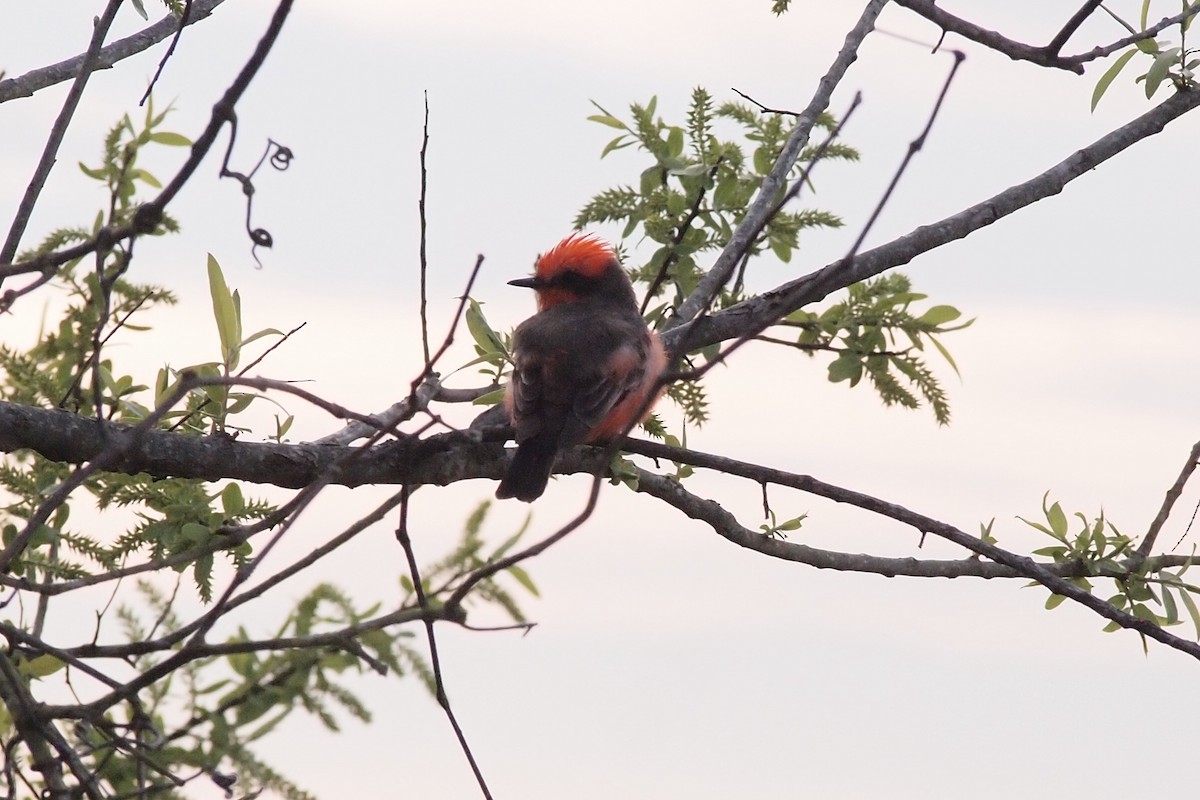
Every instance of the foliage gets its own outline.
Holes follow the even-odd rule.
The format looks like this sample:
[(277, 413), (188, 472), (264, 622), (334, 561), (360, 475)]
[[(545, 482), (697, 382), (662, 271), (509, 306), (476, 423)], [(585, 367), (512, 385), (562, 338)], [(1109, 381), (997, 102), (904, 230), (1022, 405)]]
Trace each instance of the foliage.
[[(1187, 33), (1196, 16), (1189, 16), (1179, 24), (1179, 45), (1160, 37), (1139, 39), (1113, 62), (1096, 83), (1091, 100), (1091, 109), (1094, 110), (1112, 83), (1131, 60), (1140, 54), (1149, 60), (1147, 70), (1136, 78), (1135, 82), (1142, 83), (1146, 98), (1151, 99), (1163, 84), (1168, 81), (1179, 90), (1196, 87), (1195, 69), (1200, 63), (1200, 59), (1194, 58), (1195, 49), (1186, 46)], [(1104, 10), (1133, 37), (1148, 29), (1151, 0), (1143, 0), (1139, 21), (1140, 27), (1135, 27), (1105, 6)], [(1188, 11), (1196, 7), (1198, 2), (1183, 3), (1183, 11)]]
[[(67, 732), (67, 741), (106, 795), (173, 795), (175, 787), (202, 776), (227, 789), (236, 781), (248, 793), (269, 789), (289, 799), (309, 796), (258, 755), (256, 743), (301, 709), (335, 732), (343, 716), (370, 721), (369, 706), (345, 679), (365, 668), (402, 677), (415, 675), (432, 693), (435, 675), (412, 642), (413, 630), (392, 624), (379, 601), (362, 608), (342, 589), (324, 581), (309, 589), (274, 630), (242, 624), (222, 637), (204, 634), (233, 607), (255, 598), (254, 590), (231, 600), (229, 594), (257, 562), (256, 532), (291, 524), (285, 512), (265, 499), (250, 497), (241, 484), (97, 471), (83, 481), (89, 499), (51, 497), (75, 470), (27, 450), (6, 456), (0, 464), (0, 540), (7, 548), (47, 506), (52, 509), (8, 568), (8, 575), (43, 593), (36, 615), (0, 622), (5, 637), (40, 636), (40, 618), (66, 594), (93, 586), (117, 586), (126, 572), (156, 574), (137, 583), (139, 603), (109, 602), (96, 611), (95, 638), (102, 647), (121, 652), (135, 674), (152, 676)], [(230, 384), (289, 337), (275, 328), (243, 333), (242, 300), (210, 253), (206, 263), (218, 358), (182, 367), (164, 366), (152, 383), (125, 372), (105, 347), (119, 331), (134, 338), (151, 330), (148, 312), (172, 307), (177, 298), (167, 290), (126, 280), (133, 245), (117, 244), (100, 252), (91, 270), (79, 259), (60, 267), (50, 284), (64, 304), (57, 323), (44, 327), (32, 347), (0, 346), (0, 399), (131, 424), (152, 420), (156, 428), (183, 434), (231, 437), (251, 430), (240, 418), (263, 394), (234, 390)], [(126, 225), (143, 200), (138, 189), (161, 185), (140, 163), (149, 148), (191, 145), (185, 136), (161, 129), (170, 111), (156, 112), (151, 102), (139, 126), (126, 114), (107, 134), (98, 166), (79, 165), (83, 174), (104, 187), (108, 200), (91, 225), (51, 232), (25, 259), (88, 239), (101, 229)], [(435, 600), (517, 543), (521, 531), (491, 549), (480, 534), (487, 504), (470, 516), (460, 541), (425, 571), (426, 594)], [(9, 664), (27, 692), (61, 691), (60, 680), (90, 674), (85, 657), (19, 648), (0, 656), (0, 685)], [(525, 619), (516, 592), (495, 576), (479, 582), (467, 600), (519, 622)], [(186, 597), (185, 572), (205, 613), (187, 623), (177, 608)], [(416, 622), (421, 614), (409, 581), (394, 613)], [(25, 734), (0, 703), (0, 742)], [(503, 572), (523, 591), (536, 594), (536, 585), (520, 566)], [(273, 439), (282, 440), (294, 417), (276, 415)], [(251, 346), (270, 338), (274, 343), (245, 366)], [(154, 235), (177, 231), (174, 220), (165, 216)], [(179, 408), (164, 404), (191, 380)], [(0, 786), (16, 792), (12, 770), (0, 776)], [(127, 524), (95, 523), (94, 511)], [(120, 635), (107, 620), (115, 615)], [(25, 765), (12, 767), (28, 777)]]
[(951, 326), (962, 314), (950, 305), (934, 305), (916, 317), (908, 310), (911, 303), (926, 299), (926, 295), (912, 292), (909, 279), (898, 272), (850, 286), (847, 299), (831, 305), (821, 313), (800, 310), (788, 316), (782, 325), (801, 329), (794, 345), (812, 355), (819, 351), (836, 352), (837, 358), (827, 367), (830, 382), (847, 381), (853, 388), (866, 374), (885, 404), (916, 408), (921, 402), (900, 380), (907, 380), (929, 404), (939, 424), (949, 424), (950, 410), (945, 393), (920, 355), (926, 342), (931, 343), (957, 373), (957, 368), (951, 356), (935, 335), (965, 328), (974, 320)]
[[(1056, 544), (1035, 550), (1032, 554), (1050, 558), (1055, 563), (1078, 567), (1082, 573), (1070, 581), (1085, 591), (1092, 592), (1096, 578), (1112, 580), (1116, 591), (1106, 600), (1116, 608), (1163, 627), (1178, 625), (1181, 621), (1179, 606), (1183, 605), (1195, 628), (1196, 636), (1200, 639), (1200, 613), (1194, 596), (1200, 595), (1200, 587), (1183, 580), (1191, 561), (1173, 569), (1163, 566), (1151, 568), (1151, 563), (1137, 554), (1133, 540), (1119, 532), (1101, 511), (1092, 521), (1079, 511), (1072, 514), (1080, 523), (1075, 533), (1071, 532), (1070, 518), (1057, 501), (1047, 506), (1048, 492), (1042, 503), (1043, 523), (1020, 518), (1027, 525), (1055, 540)], [(1046, 600), (1046, 609), (1054, 609), (1067, 598), (1052, 593)], [(1109, 622), (1103, 630), (1111, 632), (1121, 629), (1117, 622)]]

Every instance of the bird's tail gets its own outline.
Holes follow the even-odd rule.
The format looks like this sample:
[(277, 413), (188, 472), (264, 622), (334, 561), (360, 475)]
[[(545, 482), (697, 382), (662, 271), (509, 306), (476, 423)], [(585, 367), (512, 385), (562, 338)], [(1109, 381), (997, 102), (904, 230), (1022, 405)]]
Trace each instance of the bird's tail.
[(495, 496), (500, 499), (515, 498), (523, 502), (531, 502), (542, 495), (546, 488), (552, 471), (557, 453), (557, 442), (552, 439), (544, 440), (538, 437), (534, 437), (520, 444), (509, 466), (496, 491)]

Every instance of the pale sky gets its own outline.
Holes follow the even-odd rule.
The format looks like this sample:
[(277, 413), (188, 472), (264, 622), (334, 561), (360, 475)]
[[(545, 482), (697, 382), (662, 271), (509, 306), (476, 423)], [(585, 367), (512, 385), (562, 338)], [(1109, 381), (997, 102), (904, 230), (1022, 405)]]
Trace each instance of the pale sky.
[[(1195, 660), (1155, 645), (1147, 658), (1133, 633), (1101, 634), (1102, 620), (1082, 608), (1041, 609), (1047, 592), (1016, 581), (938, 581), (827, 573), (742, 551), (650, 499), (606, 486), (597, 515), (527, 568), (543, 593), (524, 605), (538, 626), (529, 636), (439, 629), (449, 695), (496, 797), (528, 800), (626, 798), (1116, 798), (1144, 792), (1152, 765), (1156, 790), (1181, 791), (1198, 745)], [(532, 311), (532, 299), (505, 284), (566, 233), (581, 204), (604, 187), (634, 181), (646, 162), (631, 149), (597, 160), (612, 131), (587, 121), (592, 99), (617, 114), (655, 94), (668, 122), (681, 122), (692, 87), (702, 84), (722, 102), (737, 88), (773, 106), (803, 107), (858, 13), (858, 4), (798, 3), (778, 20), (766, 1), (713, 3), (413, 3), (313, 0), (298, 4), (266, 66), (239, 107), (238, 161), (253, 164), (267, 135), (296, 151), (294, 167), (258, 179), (254, 217), (277, 241), (256, 270), (243, 234), (240, 189), (217, 179), (213, 155), (172, 208), (185, 235), (139, 244), (134, 279), (176, 287), (185, 306), (158, 316), (155, 336), (127, 339), (116, 355), (140, 371), (213, 359), (218, 351), (205, 288), (205, 252), (214, 252), (243, 299), (248, 328), (308, 326), (264, 365), (263, 375), (311, 381), (307, 388), (365, 413), (400, 398), (419, 368), (416, 330), (417, 159), (424, 89), (432, 105), (429, 208), (432, 310), (441, 333), (478, 252), (487, 259), (475, 292), (495, 326), (513, 326)], [(882, 497), (971, 531), (994, 516), (1001, 545), (1020, 552), (1046, 545), (1015, 518), (1036, 516), (1047, 489), (1071, 512), (1104, 513), (1127, 535), (1143, 533), (1198, 435), (1195, 309), (1200, 290), (1190, 226), (1196, 119), (1184, 118), (1044, 202), (905, 267), (917, 289), (979, 321), (947, 339), (963, 377), (936, 365), (951, 395), (954, 423), (940, 430), (927, 411), (884, 410), (869, 389), (827, 384), (824, 363), (751, 348), (711, 378), (713, 424), (688, 434), (692, 446), (811, 475)], [(1082, 77), (1039, 69), (972, 47), (932, 134), (867, 243), (879, 244), (1029, 178), (1149, 108), (1131, 65), (1092, 115), (1087, 106), (1104, 62)], [(297, 714), (263, 750), (269, 761), (319, 797), (479, 796), (442, 713), (417, 683), (367, 676), (354, 683), (377, 717), (370, 727), (348, 719), (337, 737)], [(872, 36), (831, 104), (839, 114), (859, 89), (865, 98), (844, 136), (864, 154), (859, 165), (821, 165), (815, 202), (847, 220), (845, 230), (810, 235), (790, 265), (762, 264), (761, 287), (822, 267), (847, 249), (931, 107), (951, 59), (894, 38)], [(210, 19), (189, 29), (156, 94), (179, 108), (168, 127), (193, 136), (259, 36), (273, 3), (225, 3)], [(94, 78), (26, 242), (56, 225), (89, 221), (102, 197), (73, 165), (95, 161), (105, 129), (135, 105), (162, 47)], [(771, 499), (780, 516), (810, 515), (792, 540), (852, 552), (955, 558), (963, 553), (871, 516), (776, 488)], [(9, 1), (0, 15), (0, 67), (12, 76), (81, 51), (102, 3)], [(403, 564), (391, 521), (282, 591), (278, 612), (318, 580), (349, 582), (362, 602), (392, 598)], [(0, 220), (12, 213), (66, 88), (0, 107)], [(416, 494), (412, 522), (419, 554), (434, 560), (493, 483), (477, 481)], [(988, 27), (1044, 42), (1079, 3), (963, 3), (951, 9)], [(276, 565), (310, 549), (371, 507), (384, 490), (333, 491), (289, 534)], [(587, 482), (560, 479), (534, 507), (530, 536), (545, 536), (581, 507)], [(757, 526), (761, 516), (758, 486), (701, 473), (689, 485)], [(0, 319), (0, 341), (25, 343), (43, 308), (34, 296)], [(932, 43), (937, 32), (901, 8), (888, 8), (878, 27)], [(316, 438), (340, 424), (290, 398), (297, 438)], [(487, 529), (500, 542), (525, 518), (525, 505), (497, 505)], [(1193, 486), (1160, 538), (1175, 543), (1200, 495)], [(1070, 52), (1120, 37), (1116, 23), (1086, 28)], [(279, 625), (270, 609), (236, 621), (266, 636)], [(147, 168), (168, 177), (183, 153), (167, 151)], [(471, 358), (465, 330), (446, 365)], [(67, 646), (78, 643), (67, 618), (52, 619)], [(122, 35), (142, 24), (129, 7), (119, 20)], [(1134, 19), (1141, 3), (1114, 3)]]

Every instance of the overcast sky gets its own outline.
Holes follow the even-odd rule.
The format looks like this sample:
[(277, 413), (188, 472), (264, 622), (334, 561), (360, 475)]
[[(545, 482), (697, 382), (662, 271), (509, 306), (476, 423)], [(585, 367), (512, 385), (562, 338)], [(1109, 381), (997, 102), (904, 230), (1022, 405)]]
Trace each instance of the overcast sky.
[[(1145, 657), (1135, 634), (1101, 634), (1102, 620), (1081, 608), (1042, 611), (1046, 591), (1017, 582), (937, 581), (826, 573), (742, 551), (649, 499), (606, 487), (597, 515), (528, 568), (543, 594), (525, 605), (539, 625), (530, 635), (441, 631), (449, 694), (497, 798), (897, 798), (1124, 797), (1136, 792), (1183, 789), (1198, 745), (1195, 660), (1155, 645)], [(158, 316), (155, 336), (126, 339), (116, 355), (142, 374), (217, 357), (203, 267), (211, 250), (242, 295), (248, 328), (308, 326), (263, 366), (264, 375), (309, 380), (308, 389), (364, 412), (400, 398), (419, 369), (415, 319), (418, 167), (424, 89), (431, 105), (429, 220), (433, 316), (443, 330), (477, 253), (487, 257), (475, 294), (496, 326), (511, 327), (532, 311), (531, 297), (504, 284), (562, 236), (592, 193), (635, 178), (647, 162), (632, 149), (597, 159), (612, 130), (587, 121), (591, 99), (617, 113), (656, 94), (664, 118), (680, 124), (694, 85), (730, 101), (735, 87), (771, 106), (802, 108), (859, 12), (858, 4), (798, 2), (778, 20), (767, 2), (447, 3), (312, 0), (298, 4), (266, 66), (240, 105), (236, 159), (248, 169), (269, 135), (297, 153), (293, 169), (259, 178), (254, 217), (277, 241), (256, 270), (243, 233), (240, 188), (217, 180), (213, 156), (172, 207), (185, 235), (139, 244), (134, 279), (176, 287), (184, 304)], [(688, 434), (692, 446), (803, 473), (889, 499), (972, 532), (994, 516), (1001, 544), (1019, 552), (1046, 545), (1015, 518), (1037, 516), (1043, 492), (1090, 517), (1102, 510), (1127, 535), (1143, 533), (1198, 435), (1195, 307), (1200, 291), (1191, 227), (1197, 120), (1186, 117), (1048, 200), (905, 267), (918, 289), (978, 320), (971, 329), (946, 338), (963, 378), (941, 365), (955, 421), (941, 430), (927, 411), (884, 410), (869, 389), (827, 384), (823, 363), (750, 348), (711, 378), (713, 424)], [(1029, 178), (1149, 108), (1131, 65), (1092, 114), (1090, 93), (1106, 62), (1081, 77), (1027, 66), (965, 44), (968, 55), (932, 134), (867, 243), (881, 243)], [(474, 783), (441, 713), (416, 682), (370, 677), (356, 683), (378, 718), (370, 727), (348, 720), (337, 738), (298, 718), (264, 748), (276, 766), (320, 797), (475, 797)], [(859, 89), (865, 101), (844, 133), (863, 161), (820, 166), (814, 203), (845, 218), (845, 230), (809, 234), (791, 265), (763, 264), (761, 287), (816, 269), (845, 252), (928, 114), (952, 59), (894, 37), (871, 36), (831, 104), (839, 114)], [(156, 93), (177, 108), (167, 127), (194, 136), (259, 36), (274, 4), (231, 1), (187, 32)], [(105, 129), (137, 103), (162, 47), (94, 77), (25, 244), (61, 224), (90, 222), (103, 197), (74, 165), (96, 161)], [(0, 67), (11, 76), (80, 52), (102, 4), (8, 0), (0, 14)], [(771, 499), (780, 516), (810, 515), (793, 540), (853, 552), (952, 558), (962, 553), (879, 519), (777, 489)], [(0, 219), (14, 210), (66, 86), (0, 107)], [(404, 565), (387, 524), (282, 593), (280, 608), (317, 580), (348, 582), (363, 601), (393, 598)], [(434, 559), (493, 484), (479, 480), (416, 494), (413, 515), (418, 552)], [(985, 26), (1044, 43), (1078, 2), (963, 2), (945, 5)], [(337, 532), (384, 490), (332, 491), (290, 534), (277, 565)], [(691, 485), (755, 526), (761, 516), (758, 487), (701, 473)], [(546, 535), (581, 506), (587, 481), (565, 479), (533, 507), (532, 535)], [(27, 344), (43, 303), (31, 296), (0, 321), (5, 344)], [(888, 8), (878, 27), (932, 44), (938, 32), (901, 8)], [(290, 399), (297, 438), (315, 438), (340, 425)], [(488, 526), (498, 541), (524, 520), (525, 506), (501, 503)], [(1072, 39), (1072, 53), (1123, 35), (1101, 20)], [(1187, 491), (1160, 541), (1175, 543), (1200, 495)], [(270, 609), (238, 621), (265, 636), (279, 624)], [(166, 151), (146, 165), (165, 179), (183, 151)], [(130, 7), (119, 18), (120, 36), (143, 24)], [(469, 344), (460, 341), (446, 363), (469, 360)], [(70, 646), (70, 620), (52, 619)], [(1133, 19), (1141, 3), (1115, 3)]]

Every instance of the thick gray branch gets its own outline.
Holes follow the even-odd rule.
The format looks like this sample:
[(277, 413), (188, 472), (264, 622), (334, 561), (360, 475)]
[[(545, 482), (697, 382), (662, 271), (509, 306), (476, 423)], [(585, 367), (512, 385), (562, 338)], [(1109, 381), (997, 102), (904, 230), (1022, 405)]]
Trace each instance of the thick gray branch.
[(947, 218), (919, 228), (882, 246), (860, 253), (847, 263), (844, 259), (710, 316), (668, 332), (662, 338), (669, 347), (678, 346), (684, 335), (692, 349), (735, 338), (755, 330), (831, 293), (909, 262), (919, 255), (966, 236), (1019, 210), (1058, 193), (1068, 184), (1138, 142), (1162, 131), (1166, 125), (1200, 105), (1200, 89), (1179, 92), (1161, 104), (1075, 153), (1048, 170)]
[[(368, 449), (331, 445), (240, 442), (226, 435), (196, 436), (158, 430), (146, 431), (120, 459), (105, 469), (132, 474), (146, 473), (156, 477), (198, 478), (205, 480), (233, 479), (294, 489), (309, 485), (338, 465), (333, 483), (350, 486), (381, 483), (446, 484), (473, 477), (500, 478), (504, 456), (502, 445), (483, 443), (478, 434), (440, 434), (420, 440), (406, 438)], [(106, 422), (107, 436), (96, 421), (67, 412), (0, 402), (0, 453), (30, 448), (54, 462), (83, 463), (95, 459), (113, 439), (131, 427)]]

